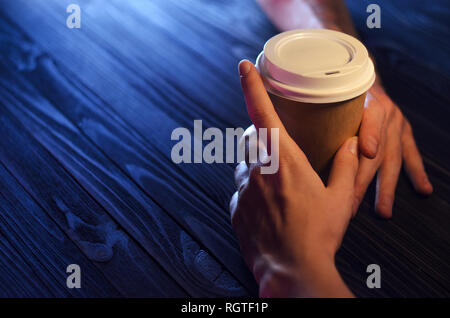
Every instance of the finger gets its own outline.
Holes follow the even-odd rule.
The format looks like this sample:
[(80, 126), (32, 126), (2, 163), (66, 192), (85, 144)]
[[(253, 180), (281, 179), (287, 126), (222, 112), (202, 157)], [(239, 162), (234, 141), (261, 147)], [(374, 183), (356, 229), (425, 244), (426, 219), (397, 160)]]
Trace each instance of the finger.
[(241, 79), (241, 84), (245, 99), (249, 115), (253, 123), (258, 130), (261, 128), (267, 128), (268, 140), (270, 140), (270, 130), (273, 128), (279, 128), (279, 133), (280, 141), (290, 138), (277, 114), (269, 97), (259, 74), (257, 70), (253, 64), (247, 60), (242, 60), (239, 65), (239, 72)]
[(352, 206), (353, 202), (352, 203), (356, 175), (358, 170), (358, 137), (352, 137), (343, 144), (336, 154), (332, 167), (328, 181), (328, 188), (335, 192), (339, 196), (349, 201), (349, 205)]
[(386, 154), (380, 167), (377, 178), (377, 184), (375, 204), (375, 210), (380, 217), (387, 218), (392, 218), (392, 208), (395, 196), (395, 191), (402, 163), (401, 148), (400, 139), (392, 138), (386, 143)]
[(428, 178), (424, 167), (422, 159), (415, 141), (413, 135), (411, 125), (406, 121), (402, 136), (402, 152), (404, 164), (405, 171), (406, 171), (416, 191), (425, 195), (430, 195), (433, 191), (433, 187)]
[(242, 186), (246, 183), (249, 177), (249, 170), (246, 162), (244, 161), (242, 161), (236, 166), (234, 175), (235, 183), (236, 186), (238, 190), (240, 190)]
[(267, 148), (263, 141), (264, 140), (259, 139), (255, 126), (252, 125), (247, 128), (242, 136), (239, 141), (239, 146), (244, 152), (244, 160), (249, 168), (252, 164), (260, 163), (258, 161), (258, 154), (263, 156), (267, 156)]
[(230, 218), (233, 219), (237, 206), (238, 200), (238, 192), (236, 191), (231, 198), (229, 206), (230, 212)]
[(379, 167), (380, 163), (379, 158), (373, 159), (369, 159), (363, 156), (361, 157), (355, 183), (355, 196), (353, 204), (353, 216), (355, 216), (359, 206), (365, 194)]
[(376, 157), (378, 151), (381, 138), (382, 131), (385, 120), (386, 113), (380, 102), (377, 101), (372, 95), (368, 95), (365, 108), (363, 114), (359, 135), (360, 148), (361, 154), (368, 158), (372, 159)]
[[(247, 164), (250, 162), (249, 154), (251, 147), (250, 149), (251, 144), (256, 144), (257, 136), (257, 134), (256, 129), (254, 125), (251, 125), (245, 130), (243, 135), (240, 138), (238, 142), (238, 146), (240, 150), (244, 152), (244, 159)], [(256, 156), (253, 153), (254, 158), (251, 159), (256, 159)]]
[[(312, 169), (305, 155), (294, 141), (290, 137), (277, 114), (273, 105), (269, 97), (259, 74), (256, 68), (251, 62), (245, 60), (240, 62), (239, 67), (239, 72), (241, 79), (242, 88), (246, 102), (249, 115), (258, 133), (258, 140), (263, 134), (262, 128), (267, 128), (267, 138), (266, 146), (267, 152), (277, 160), (282, 158), (277, 157), (281, 154), (284, 161), (290, 159), (296, 161), (298, 167), (304, 168), (306, 172)], [(278, 137), (273, 139), (278, 142), (273, 148), (270, 142), (272, 142), (271, 129), (277, 129)], [(273, 154), (271, 150), (275, 150)]]

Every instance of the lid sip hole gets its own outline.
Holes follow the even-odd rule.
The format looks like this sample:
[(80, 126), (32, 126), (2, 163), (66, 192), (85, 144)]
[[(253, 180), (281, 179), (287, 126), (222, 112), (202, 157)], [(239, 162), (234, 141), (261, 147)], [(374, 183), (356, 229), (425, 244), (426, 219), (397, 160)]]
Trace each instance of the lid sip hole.
[(334, 71), (330, 72), (326, 72), (325, 75), (331, 75), (340, 73), (340, 71)]

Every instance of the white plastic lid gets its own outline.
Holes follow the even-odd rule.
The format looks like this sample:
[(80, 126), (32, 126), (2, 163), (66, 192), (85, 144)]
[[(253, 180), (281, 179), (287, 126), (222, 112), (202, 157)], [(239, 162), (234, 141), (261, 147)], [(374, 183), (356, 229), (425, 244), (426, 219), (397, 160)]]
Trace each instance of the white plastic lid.
[(354, 37), (337, 31), (322, 29), (311, 29), (309, 30), (294, 30), (281, 33), (273, 37), (266, 42), (263, 52), (258, 56), (256, 64), (261, 74), (267, 90), (272, 93), (290, 99), (310, 103), (329, 103), (343, 101), (359, 96), (368, 90), (375, 80), (374, 66), (364, 45)]

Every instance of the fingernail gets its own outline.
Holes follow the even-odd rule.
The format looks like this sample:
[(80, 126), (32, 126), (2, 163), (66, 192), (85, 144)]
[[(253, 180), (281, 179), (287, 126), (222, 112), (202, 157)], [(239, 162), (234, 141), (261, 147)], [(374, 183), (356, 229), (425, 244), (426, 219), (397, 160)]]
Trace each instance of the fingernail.
[(358, 152), (358, 141), (357, 137), (352, 137), (350, 141), (348, 146), (348, 150), (354, 155), (357, 156)]
[(239, 74), (242, 77), (244, 77), (250, 72), (251, 68), (251, 62), (247, 60), (242, 60), (239, 64), (238, 68)]
[(366, 140), (366, 144), (368, 152), (369, 152), (373, 155), (376, 155), (378, 148), (378, 144), (377, 140), (373, 137), (372, 136), (368, 136)]

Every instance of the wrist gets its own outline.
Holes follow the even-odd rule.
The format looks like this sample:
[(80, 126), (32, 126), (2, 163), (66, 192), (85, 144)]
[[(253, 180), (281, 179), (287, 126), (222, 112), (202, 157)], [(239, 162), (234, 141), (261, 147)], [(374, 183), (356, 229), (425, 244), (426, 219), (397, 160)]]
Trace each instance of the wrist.
[(318, 258), (313, 258), (306, 262), (290, 266), (282, 266), (278, 264), (269, 264), (259, 279), (260, 293), (260, 297), (285, 297), (289, 298), (298, 297), (351, 297), (352, 295), (341, 278), (335, 266), (333, 258), (323, 257)]

